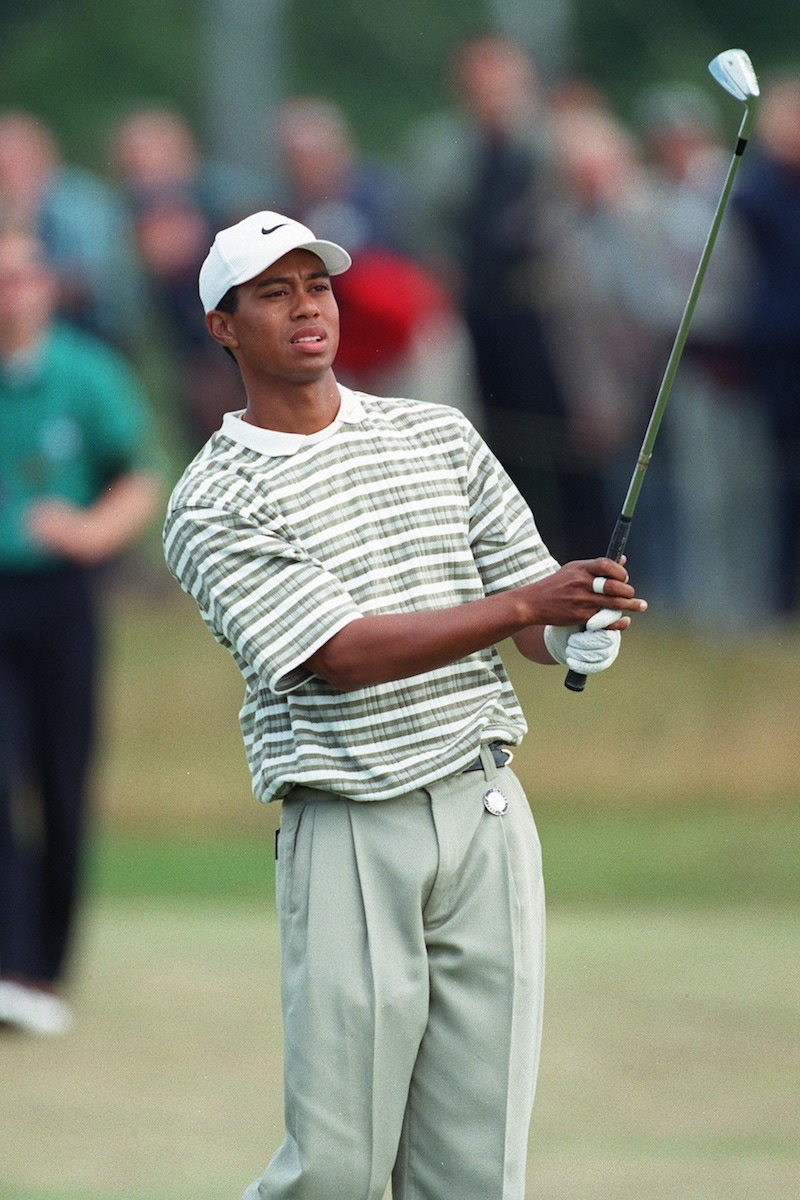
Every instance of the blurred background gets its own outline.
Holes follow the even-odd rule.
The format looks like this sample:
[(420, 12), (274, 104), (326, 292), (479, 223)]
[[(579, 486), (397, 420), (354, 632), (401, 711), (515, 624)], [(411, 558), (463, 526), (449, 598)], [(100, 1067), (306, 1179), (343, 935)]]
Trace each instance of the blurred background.
[(93, 573), (102, 619), (100, 687), (81, 892), (64, 983), (77, 1023), (65, 1038), (0, 1035), (0, 1200), (208, 1200), (241, 1194), (278, 1142), (282, 1123), (272, 855), (278, 812), (253, 802), (236, 720), (243, 688), (236, 670), (162, 566), (159, 529), (168, 490), (227, 410), (243, 402), (237, 373), (204, 333), (196, 276), (215, 230), (259, 208), (284, 210), (352, 249), (355, 267), (336, 284), (344, 324), (338, 376), (352, 387), (454, 403), (473, 419), (532, 505), (545, 539), (561, 559), (602, 554), (620, 506), (735, 142), (742, 111), (709, 77), (706, 63), (728, 46), (747, 50), (763, 85), (758, 122), (723, 226), (629, 541), (629, 570), (651, 610), (628, 634), (617, 666), (579, 697), (503, 648), (531, 730), (514, 763), (529, 792), (542, 839), (550, 908), (550, 990), (529, 1171), (531, 1199), (765, 1200), (800, 1194), (797, 1151), (800, 869), (800, 635), (800, 26), (787, 0), (761, 8), (740, 0), (406, 0), (345, 0), (320, 8), (283, 0), (0, 0), (0, 224), (34, 233), (59, 279), (59, 318), (111, 347), (142, 383), (163, 500), (145, 535)]

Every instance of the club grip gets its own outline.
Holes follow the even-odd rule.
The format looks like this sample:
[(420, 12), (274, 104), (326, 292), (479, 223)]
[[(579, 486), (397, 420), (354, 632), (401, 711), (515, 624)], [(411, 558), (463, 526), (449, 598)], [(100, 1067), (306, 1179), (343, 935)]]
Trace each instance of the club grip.
[(564, 682), (564, 686), (571, 691), (576, 692), (582, 692), (586, 686), (587, 676), (571, 669), (567, 673)]
[[(617, 521), (605, 556), (619, 563), (622, 558), (627, 541), (631, 523), (631, 517), (620, 515)], [(563, 684), (568, 690), (578, 693), (582, 692), (586, 686), (587, 676), (579, 672), (569, 669)]]

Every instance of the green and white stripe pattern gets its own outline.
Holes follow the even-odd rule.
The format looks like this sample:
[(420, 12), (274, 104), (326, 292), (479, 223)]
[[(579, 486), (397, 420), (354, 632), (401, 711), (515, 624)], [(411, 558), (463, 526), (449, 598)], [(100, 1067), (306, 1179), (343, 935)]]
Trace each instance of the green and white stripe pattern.
[(194, 597), (215, 638), (231, 651), (243, 674), (247, 690), (240, 718), (256, 798), (272, 801), (299, 783), (363, 800), (385, 800), (465, 768), (482, 742), (496, 738), (517, 745), (526, 731), (524, 718), (497, 651), (491, 647), (447, 667), (399, 681), (341, 693), (301, 664), (344, 625), (365, 615), (450, 607), (536, 580), (557, 569), (522, 498), (466, 418), (454, 408), (408, 400), (378, 398), (342, 389), (342, 410), (333, 427), (308, 439), (256, 429), (231, 414), (187, 469), (171, 496), (164, 533), (166, 559), (179, 584)]

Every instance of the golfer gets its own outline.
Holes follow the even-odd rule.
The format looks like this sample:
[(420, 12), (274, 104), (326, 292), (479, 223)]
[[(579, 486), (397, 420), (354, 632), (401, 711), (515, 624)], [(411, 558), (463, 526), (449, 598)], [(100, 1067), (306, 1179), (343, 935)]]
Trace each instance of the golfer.
[(394, 1200), (521, 1200), (540, 1039), (543, 986), (544, 912), (540, 849), (528, 801), (508, 763), (527, 726), (495, 645), (509, 636), (534, 663), (560, 663), (589, 674), (611, 665), (630, 614), (644, 610), (621, 565), (604, 558), (559, 566), (550, 555), (521, 496), (466, 419), (453, 407), (353, 393), (337, 383), (333, 369), (340, 329), (331, 278), (350, 266), (348, 252), (277, 212), (260, 212), (217, 234), (199, 276), (209, 334), (238, 362), (247, 395), (244, 411), (230, 414), (188, 468), (172, 494), (164, 531), (169, 568), (243, 671), (246, 693), (240, 719), (257, 799), (282, 802), (277, 877), (284, 1040), (285, 1138), (245, 1200), (380, 1200), (391, 1176)]

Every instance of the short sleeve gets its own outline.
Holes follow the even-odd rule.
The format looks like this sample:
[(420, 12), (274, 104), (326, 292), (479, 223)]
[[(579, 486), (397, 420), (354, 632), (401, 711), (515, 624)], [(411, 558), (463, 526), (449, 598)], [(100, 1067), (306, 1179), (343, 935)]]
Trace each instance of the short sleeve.
[(220, 642), (230, 649), (245, 670), (253, 673), (276, 695), (297, 689), (313, 674), (302, 664), (339, 630), (362, 615), (349, 593), (333, 575), (300, 548), (281, 537), (277, 532), (224, 509), (195, 507), (169, 510), (165, 527), (164, 545), (167, 564), (181, 586), (195, 599), (204, 620)]

